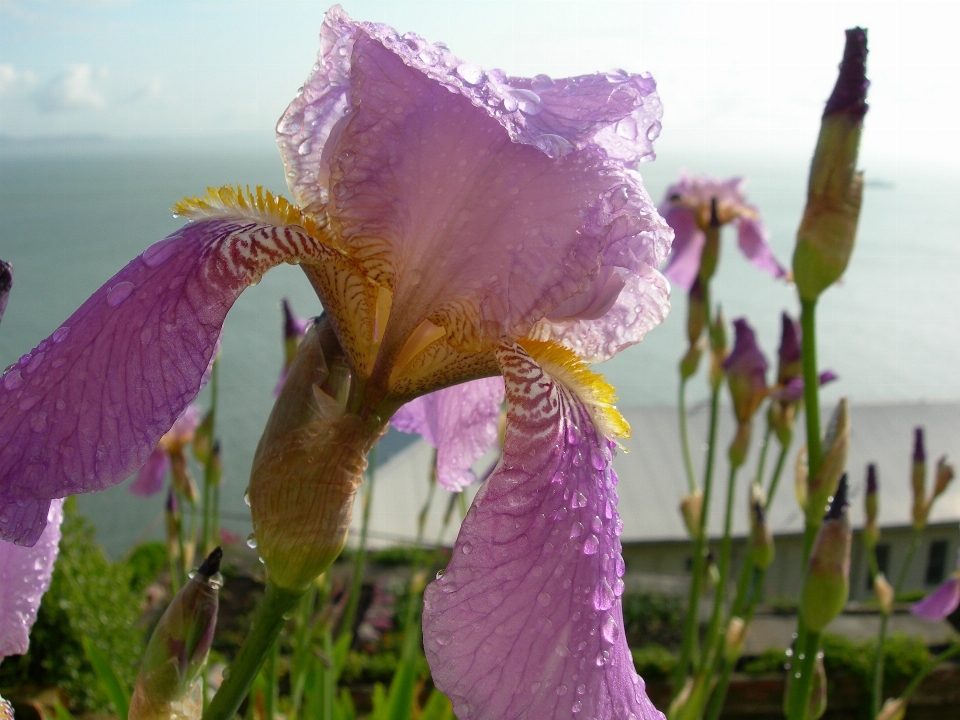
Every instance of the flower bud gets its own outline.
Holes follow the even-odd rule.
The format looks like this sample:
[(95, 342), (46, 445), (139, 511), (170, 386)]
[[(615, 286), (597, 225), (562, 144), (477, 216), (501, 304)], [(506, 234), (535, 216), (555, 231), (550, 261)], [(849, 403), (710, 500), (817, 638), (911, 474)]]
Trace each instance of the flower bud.
[(809, 471), (807, 449), (805, 445), (798, 450), (795, 462), (795, 481), (794, 486), (796, 498), (801, 509), (806, 513), (809, 502), (808, 491), (808, 475)]
[(692, 347), (698, 343), (709, 319), (707, 315), (708, 309), (703, 285), (697, 277), (688, 294), (688, 315), (687, 322), (688, 344)]
[(796, 413), (796, 408), (797, 404), (793, 402), (776, 401), (769, 404), (767, 416), (768, 425), (774, 432), (781, 447), (786, 448), (791, 444)]
[(878, 484), (877, 469), (875, 463), (870, 463), (867, 468), (867, 473), (865, 493), (865, 515), (867, 523), (871, 524), (876, 522), (878, 511)]
[(863, 175), (855, 171), (863, 120), (868, 108), (865, 101), (868, 84), (865, 74), (865, 64), (867, 53), (866, 32), (858, 27), (847, 31), (846, 45), (837, 83), (825, 109), (810, 172), (807, 203), (799, 230), (793, 261), (794, 277), (801, 299), (814, 302), (824, 290), (838, 280), (846, 269), (854, 245), (863, 191)]
[(171, 464), (171, 473), (173, 485), (180, 494), (192, 504), (196, 504), (199, 499), (199, 492), (196, 483), (191, 474), (188, 465), (186, 455), (181, 447), (169, 453)]
[(818, 652), (814, 668), (814, 673), (811, 686), (811, 692), (808, 704), (808, 712), (807, 716), (808, 720), (819, 720), (825, 713), (827, 706), (827, 681), (823, 659), (824, 656), (822, 652)]
[(706, 226), (702, 228), (705, 236), (704, 246), (702, 251), (698, 278), (706, 287), (715, 273), (719, 260), (720, 238), (720, 228), (723, 223), (719, 217), (717, 197), (710, 197), (710, 216)]
[(778, 351), (778, 376), (777, 381), (779, 385), (786, 385), (790, 379), (802, 377), (801, 327), (799, 323), (791, 318), (787, 313), (783, 311), (782, 318), (781, 340)]
[(749, 421), (738, 425), (737, 431), (735, 436), (728, 451), (731, 468), (736, 469), (743, 465), (749, 449), (749, 444), (751, 433), (751, 424)]
[(709, 330), (711, 351), (710, 386), (713, 391), (718, 390), (723, 379), (724, 371), (723, 365), (728, 355), (728, 348), (725, 321), (722, 308), (718, 307), (714, 322), (710, 324)]
[(750, 521), (751, 527), (750, 538), (752, 557), (755, 566), (760, 570), (767, 570), (772, 563), (775, 553), (773, 536), (769, 525), (766, 521), (765, 507), (766, 503), (763, 491), (756, 486), (752, 486), (751, 493)]
[(732, 662), (736, 661), (742, 653), (749, 628), (742, 617), (733, 616), (730, 620), (727, 626), (724, 643), (724, 651), (726, 659)]
[(754, 332), (743, 317), (734, 321), (735, 333), (735, 341), (733, 350), (723, 364), (731, 394), (736, 418), (741, 425), (750, 422), (757, 409), (767, 394), (766, 375), (768, 364), (757, 344)]
[(166, 542), (168, 555), (171, 559), (180, 560), (180, 546), (179, 541), (181, 526), (181, 516), (179, 508), (179, 503), (174, 489), (170, 488), (165, 508)]
[(387, 428), (379, 417), (367, 420), (343, 409), (351, 376), (335, 371), (343, 365), (343, 352), (328, 320), (321, 320), (311, 326), (301, 344), (257, 447), (252, 468), (249, 493), (255, 538), (268, 571), (268, 580), (276, 587), (296, 593), (302, 591), (337, 558), (346, 541), (355, 495), (367, 465), (366, 455)]
[(907, 705), (906, 701), (902, 698), (887, 698), (883, 706), (877, 715), (875, 720), (904, 720)]
[(937, 465), (933, 498), (935, 499), (945, 492), (950, 483), (955, 476), (954, 468), (948, 461), (947, 456), (944, 455), (938, 460)]
[(215, 440), (212, 447), (209, 462), (209, 471), (210, 483), (214, 486), (220, 486), (222, 479), (222, 460), (221, 445), (219, 440)]
[(198, 720), (202, 713), (202, 674), (214, 635), (218, 609), (218, 592), (223, 582), (218, 570), (223, 551), (217, 547), (206, 559), (174, 598), (161, 618), (151, 637), (144, 655), (130, 704), (128, 717), (132, 720)]
[(873, 585), (874, 591), (877, 598), (882, 615), (890, 615), (892, 611), (892, 607), (894, 599), (894, 590), (883, 573), (877, 573), (874, 578)]
[(846, 466), (850, 440), (850, 425), (847, 398), (841, 398), (832, 416), (823, 441), (823, 462), (816, 476), (809, 480), (808, 496), (809, 500), (806, 510), (808, 524), (816, 524), (830, 497), (836, 490), (838, 481)]
[(680, 511), (691, 538), (695, 539), (699, 536), (703, 501), (703, 495), (702, 491), (698, 490), (692, 493), (684, 495), (681, 499), (680, 507)]
[(920, 530), (926, 525), (929, 506), (926, 500), (926, 490), (925, 486), (926, 476), (926, 458), (924, 438), (924, 431), (922, 427), (916, 427), (915, 430), (911, 477), (913, 500), (912, 514), (914, 528)]
[(808, 563), (800, 607), (809, 632), (820, 632), (841, 612), (848, 599), (851, 540), (851, 529), (848, 516), (847, 487), (846, 474), (841, 479), (828, 511), (815, 539)]
[(700, 338), (696, 343), (690, 346), (687, 352), (681, 360), (679, 367), (681, 378), (685, 380), (696, 374), (703, 353), (706, 346), (705, 338)]
[(215, 412), (212, 408), (206, 414), (194, 433), (192, 448), (192, 452), (195, 459), (200, 463), (205, 466), (209, 463), (213, 440), (213, 432), (215, 417)]

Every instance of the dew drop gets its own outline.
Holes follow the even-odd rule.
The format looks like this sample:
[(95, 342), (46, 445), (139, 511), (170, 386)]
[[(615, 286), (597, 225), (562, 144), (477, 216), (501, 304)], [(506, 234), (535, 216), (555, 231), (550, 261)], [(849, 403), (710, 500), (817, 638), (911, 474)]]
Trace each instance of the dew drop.
[(617, 637), (618, 624), (611, 614), (607, 614), (601, 625), (601, 637), (608, 643), (613, 644)]
[(123, 281), (114, 286), (108, 291), (106, 296), (107, 304), (111, 307), (117, 307), (129, 296), (135, 287), (133, 283), (129, 281)]
[(538, 144), (541, 149), (552, 158), (556, 159), (567, 155), (574, 149), (572, 144), (564, 138), (558, 135), (548, 133), (541, 136)]
[(32, 396), (22, 399), (19, 403), (19, 409), (22, 411), (27, 411), (35, 405), (40, 401), (40, 395)]
[(299, 145), (297, 151), (300, 156), (307, 155), (311, 152), (312, 146), (312, 138), (308, 138)]
[(636, 120), (632, 117), (628, 116), (616, 124), (616, 134), (623, 138), (632, 141), (637, 139), (638, 131)]
[(467, 555), (471, 553), (473, 548), (472, 547), (471, 543), (467, 542), (465, 542), (462, 547), (461, 549), (463, 554)]
[(443, 576), (445, 571), (442, 569), (436, 573), (435, 579), (440, 581)]
[(581, 492), (577, 492), (573, 503), (573, 507), (577, 508), (581, 508), (586, 507), (587, 503), (587, 499), (585, 495)]
[(35, 432), (43, 432), (47, 426), (47, 412), (39, 411), (32, 414), (30, 420), (30, 427)]
[(247, 538), (246, 543), (249, 548), (253, 549), (257, 548), (257, 541), (254, 533), (250, 533)]
[(177, 246), (175, 239), (171, 238), (156, 242), (143, 251), (141, 258), (148, 267), (155, 268), (161, 265), (171, 257), (176, 252)]
[(3, 378), (3, 383), (5, 388), (10, 391), (20, 388), (24, 383), (21, 373), (19, 369), (14, 369), (6, 374)]
[(575, 702), (574, 702), (572, 706), (571, 707), (571, 712), (575, 714), (580, 712), (582, 709), (582, 704), (579, 700)]
[(447, 646), (450, 642), (450, 636), (445, 633), (438, 633), (435, 637), (436, 643), (441, 646)]
[(247, 488), (244, 493), (243, 497), (243, 501), (246, 506), (249, 507), (251, 506), (249, 488)]
[(593, 604), (595, 608), (600, 611), (605, 611), (610, 610), (614, 603), (615, 597), (614, 593), (606, 578), (602, 578), (600, 585), (594, 590)]
[(545, 592), (541, 592), (537, 597), (537, 601), (539, 605), (543, 607), (547, 607), (551, 602), (551, 598), (549, 594)]
[(541, 99), (536, 93), (530, 90), (522, 89), (516, 89), (510, 93), (516, 101), (518, 107), (521, 112), (527, 115), (534, 116), (539, 114), (541, 110)]
[(602, 522), (599, 516), (595, 516), (591, 521), (591, 530), (595, 533), (600, 533), (603, 527)]
[(583, 548), (583, 553), (586, 555), (594, 555), (598, 551), (599, 543), (597, 538), (595, 535), (591, 535), (584, 541)]
[(558, 696), (562, 696), (566, 694), (568, 692), (568, 688), (564, 685), (559, 685), (556, 689), (556, 693)]
[(579, 684), (576, 689), (576, 693), (581, 696), (585, 694), (585, 685), (583, 684)]
[(471, 63), (462, 63), (456, 67), (457, 74), (467, 83), (471, 85), (478, 85), (484, 78), (485, 74), (481, 67)]
[(65, 326), (62, 326), (53, 333), (52, 337), (53, 343), (60, 343), (65, 340), (68, 334), (69, 334), (70, 328)]
[(538, 693), (542, 686), (541, 682), (537, 681), (532, 684), (530, 689), (532, 694), (534, 694)]
[(41, 351), (36, 354), (30, 361), (24, 370), (25, 374), (31, 374), (37, 370), (45, 357), (45, 353)]
[(570, 533), (570, 538), (576, 538), (581, 536), (584, 530), (583, 523), (577, 522), (572, 525)]

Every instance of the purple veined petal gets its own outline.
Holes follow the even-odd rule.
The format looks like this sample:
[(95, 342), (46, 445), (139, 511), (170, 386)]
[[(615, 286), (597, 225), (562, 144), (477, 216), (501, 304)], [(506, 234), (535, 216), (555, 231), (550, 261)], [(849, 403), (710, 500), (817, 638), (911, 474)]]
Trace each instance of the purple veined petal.
[(156, 448), (150, 455), (143, 467), (139, 470), (135, 480), (127, 488), (130, 493), (140, 497), (149, 497), (163, 490), (164, 478), (170, 466), (169, 454), (163, 449)]
[(924, 620), (931, 622), (941, 621), (954, 612), (960, 604), (960, 576), (955, 574), (925, 598), (911, 606), (910, 610), (912, 614)]
[(741, 217), (736, 221), (738, 232), (738, 242), (741, 250), (754, 266), (777, 279), (788, 277), (788, 272), (775, 257), (770, 246), (768, 234), (764, 224), (759, 220), (745, 217)]
[(498, 353), (506, 384), (508, 418), (503, 459), (479, 492), (463, 523), (448, 569), (427, 588), (424, 599), (424, 646), (436, 686), (450, 697), (460, 720), (566, 719), (663, 718), (646, 696), (643, 680), (636, 674), (624, 634), (621, 602), (623, 565), (619, 535), (622, 525), (616, 510), (616, 478), (611, 463), (611, 445), (597, 434), (587, 409), (573, 393), (549, 378), (523, 350), (502, 348)]
[(60, 328), (0, 377), (0, 538), (31, 546), (42, 533), (51, 499), (72, 494), (100, 490), (115, 485), (142, 466), (157, 443), (199, 391), (216, 348), (225, 315), (241, 292), (270, 268), (285, 261), (320, 261), (326, 250), (297, 227), (275, 227), (250, 218), (200, 219), (146, 250), (98, 290)]
[(401, 407), (391, 420), (392, 425), (403, 432), (417, 433), (438, 450), (437, 459), (438, 483), (447, 490), (458, 492), (477, 480), (471, 468), (476, 461), (495, 445), (504, 393), (502, 377), (480, 379), (443, 389), (418, 398)]
[(60, 527), (63, 519), (62, 500), (58, 499), (50, 503), (45, 527), (34, 547), (22, 547), (0, 539), (0, 661), (4, 656), (25, 654), (29, 645), (29, 633), (36, 619), (36, 615), (43, 595), (49, 587), (61, 537)]
[(0, 260), (0, 321), (5, 311), (9, 297), (10, 291), (12, 287), (13, 278), (12, 265), (6, 261)]
[(693, 211), (687, 207), (675, 206), (666, 211), (664, 217), (667, 223), (675, 232), (671, 255), (663, 272), (671, 282), (688, 292), (692, 286), (699, 272), (701, 257), (706, 240), (705, 234), (699, 229)]

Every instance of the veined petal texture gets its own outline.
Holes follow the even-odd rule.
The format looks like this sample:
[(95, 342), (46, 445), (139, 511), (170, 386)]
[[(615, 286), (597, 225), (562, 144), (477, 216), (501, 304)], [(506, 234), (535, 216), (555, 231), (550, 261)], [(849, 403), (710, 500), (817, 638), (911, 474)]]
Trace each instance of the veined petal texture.
[(44, 527), (51, 499), (73, 494), (101, 490), (120, 482), (143, 465), (159, 440), (198, 393), (214, 355), (226, 313), (243, 290), (280, 262), (315, 261), (319, 244), (298, 227), (276, 227), (245, 217), (200, 220), (145, 250), (89, 298), (65, 323), (0, 377), (0, 538), (28, 546), (37, 541)]
[(449, 491), (459, 491), (477, 480), (471, 469), (474, 463), (496, 444), (501, 405), (505, 396), (502, 377), (480, 379), (443, 389), (418, 398), (404, 405), (391, 419), (391, 425), (404, 432), (417, 433), (437, 449), (437, 477), (440, 485)]
[(478, 494), (465, 519), (446, 572), (425, 590), (423, 623), (425, 651), (437, 686), (450, 697), (460, 720), (566, 719), (663, 718), (646, 696), (643, 680), (636, 674), (624, 634), (621, 601), (624, 567), (619, 539), (622, 523), (616, 511), (616, 476), (612, 467), (612, 445), (598, 434), (586, 408), (575, 394), (547, 376), (527, 354), (517, 347), (497, 351), (505, 379), (508, 415), (503, 459)]
[(62, 505), (63, 501), (58, 499), (50, 503), (46, 527), (34, 547), (22, 547), (0, 540), (0, 661), (4, 656), (25, 654), (29, 645), (29, 633), (36, 619), (37, 612), (43, 595), (49, 587), (61, 535), (60, 527), (63, 519)]

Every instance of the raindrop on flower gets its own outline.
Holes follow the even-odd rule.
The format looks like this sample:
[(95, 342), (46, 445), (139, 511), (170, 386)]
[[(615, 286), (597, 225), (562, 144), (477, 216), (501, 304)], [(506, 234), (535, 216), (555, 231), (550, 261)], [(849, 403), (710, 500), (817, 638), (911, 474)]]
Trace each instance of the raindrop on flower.
[(591, 535), (584, 541), (583, 548), (583, 553), (586, 555), (593, 555), (597, 553), (599, 546), (599, 541), (595, 535)]
[(254, 533), (250, 533), (247, 538), (246, 543), (249, 548), (254, 549), (257, 547), (257, 541)]
[(117, 307), (129, 296), (135, 287), (133, 283), (129, 281), (123, 281), (114, 286), (108, 291), (106, 296), (107, 304), (111, 307)]
[(483, 70), (477, 65), (470, 63), (462, 63), (456, 67), (457, 74), (467, 83), (471, 85), (479, 84), (484, 78), (485, 74)]

